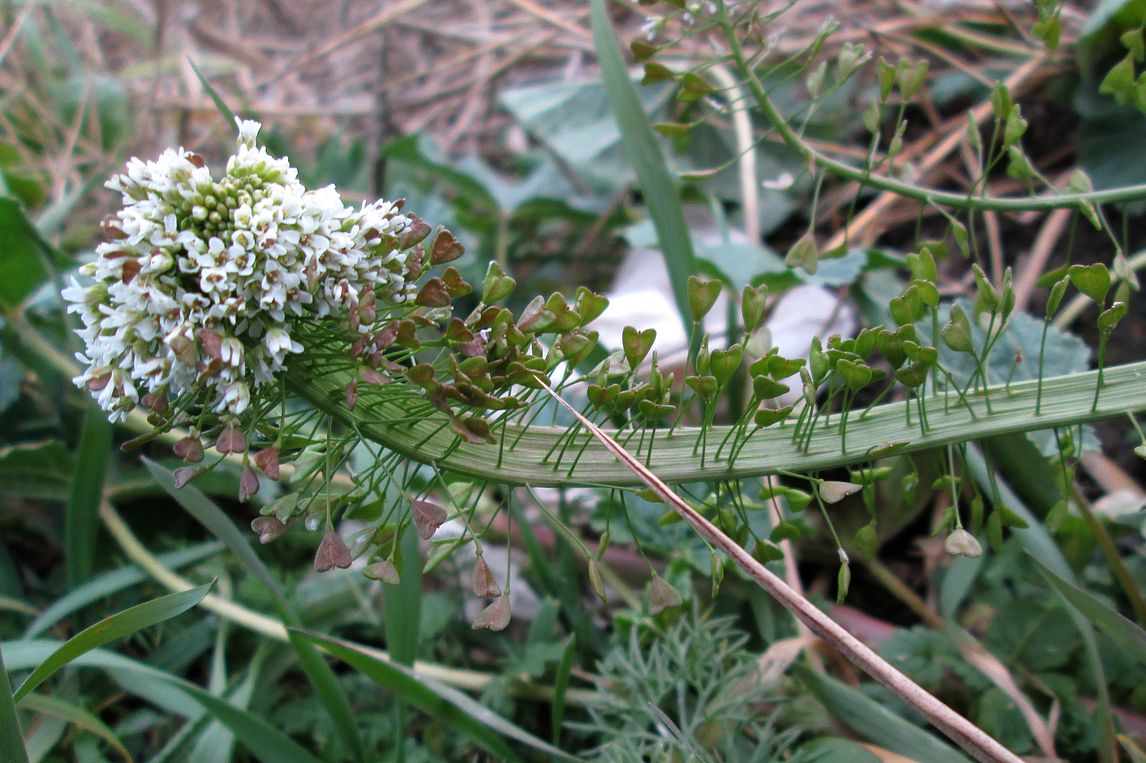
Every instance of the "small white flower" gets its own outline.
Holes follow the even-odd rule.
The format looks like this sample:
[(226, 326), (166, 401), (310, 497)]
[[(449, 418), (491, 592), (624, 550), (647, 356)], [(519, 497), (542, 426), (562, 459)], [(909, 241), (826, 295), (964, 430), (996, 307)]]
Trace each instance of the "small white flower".
[(250, 120), (242, 120), (236, 116), (235, 120), (239, 135), (238, 139), (241, 144), (248, 147), (254, 147), (261, 127), (261, 123)]

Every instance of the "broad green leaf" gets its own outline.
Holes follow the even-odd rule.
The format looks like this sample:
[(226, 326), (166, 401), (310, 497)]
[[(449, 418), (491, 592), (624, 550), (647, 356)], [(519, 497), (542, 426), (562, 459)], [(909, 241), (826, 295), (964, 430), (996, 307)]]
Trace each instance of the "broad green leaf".
[[(152, 461), (143, 459), (145, 465), (157, 483), (191, 515), (217, 537), (270, 592), (279, 616), (286, 624), (298, 627), (302, 624), (296, 612), (279, 586), (251, 548), (247, 539), (218, 507), (191, 484), (176, 489), (172, 472)], [(332, 671), (320, 653), (309, 643), (291, 635), (290, 640), (302, 667), (335, 723), (337, 729), (358, 760), (365, 760), (365, 752), (354, 722), (348, 701)]]
[(1068, 605), (1139, 661), (1146, 665), (1146, 631), (1088, 593), (1058, 576), (1037, 558), (1031, 556), (1039, 571)]
[(63, 667), (83, 654), (118, 639), (177, 616), (198, 604), (208, 592), (212, 584), (206, 584), (189, 590), (171, 594), (134, 606), (108, 617), (89, 627), (67, 641), (34, 670), (15, 692), (14, 697), (17, 702)]
[(48, 263), (51, 257), (51, 248), (41, 237), (16, 200), (8, 197), (0, 197), (0, 238), (3, 242), (3, 255), (0, 259), (0, 310), (8, 311), (15, 310), (49, 275)]
[[(566, 167), (574, 172), (583, 185), (602, 198), (611, 197), (632, 178), (632, 164), (626, 156), (621, 134), (603, 83), (599, 81), (557, 82), (512, 88), (498, 95), (498, 101), (519, 123)], [(652, 118), (664, 117), (664, 105), (670, 100), (674, 86), (669, 83), (638, 88), (642, 110)]]
[(13, 763), (27, 763), (28, 760), (21, 729), (15, 707), (15, 703), (4, 662), (4, 649), (0, 649), (0, 759)]
[(103, 495), (104, 481), (108, 456), (112, 443), (111, 439), (112, 427), (104, 411), (90, 403), (86, 408), (77, 455), (76, 468), (69, 497), (65, 523), (65, 549), (69, 587), (73, 589), (91, 577), (95, 562), (95, 551), (99, 529), (98, 512)]
[[(150, 576), (136, 566), (126, 566), (99, 575), (55, 601), (38, 615), (24, 633), (24, 638), (32, 638), (42, 633), (60, 620), (87, 605), (144, 581), (150, 580)], [(223, 547), (219, 542), (208, 542), (158, 556), (157, 560), (167, 569), (176, 569), (216, 553)]]
[(798, 662), (792, 666), (793, 672), (820, 701), (834, 717), (856, 733), (882, 747), (915, 760), (931, 763), (965, 763), (965, 757), (935, 736), (904, 719), (861, 692), (825, 674), (816, 672)]
[(673, 287), (675, 301), (680, 312), (686, 336), (690, 334), (687, 283), (689, 277), (697, 272), (697, 264), (676, 185), (668, 170), (647, 116), (629, 74), (611, 27), (604, 0), (591, 0), (591, 23), (595, 47), (606, 90), (621, 133), (622, 143), (636, 170), (645, 203), (656, 228), (660, 247)]
[(363, 652), (360, 647), (351, 643), (310, 632), (299, 632), (300, 636), (308, 638), (345, 662), (439, 722), (456, 728), (467, 735), (477, 744), (502, 760), (521, 761), (520, 757), (506, 744), (502, 737), (507, 737), (558, 760), (572, 761), (576, 759), (529, 733), (493, 712), (464, 693), (428, 678), (416, 676), (410, 668), (391, 662), (386, 662)]
[(65, 721), (84, 731), (94, 734), (104, 740), (121, 756), (128, 761), (132, 759), (130, 754), (122, 742), (114, 732), (96, 716), (83, 708), (56, 698), (35, 694), (25, 697), (21, 704), (21, 708)]
[[(96, 649), (79, 656), (71, 663), (71, 667), (96, 668), (103, 671), (127, 693), (144, 700), (174, 717), (196, 720), (204, 716), (204, 709), (180, 689), (171, 683), (171, 679), (180, 680), (165, 671), (105, 649)], [(30, 671), (40, 664), (61, 646), (62, 641), (47, 639), (25, 639), (2, 644), (8, 671)]]

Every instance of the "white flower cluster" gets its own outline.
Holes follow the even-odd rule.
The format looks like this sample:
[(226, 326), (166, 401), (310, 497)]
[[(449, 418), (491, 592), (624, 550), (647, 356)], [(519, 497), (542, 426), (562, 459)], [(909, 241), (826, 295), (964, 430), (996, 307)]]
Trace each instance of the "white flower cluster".
[(304, 350), (291, 331), (291, 320), (303, 317), (336, 317), (365, 332), (373, 320), (375, 305), (403, 303), (414, 293), (404, 271), (412, 230), (423, 225), (389, 201), (378, 201), (356, 209), (344, 205), (334, 186), (307, 191), (286, 158), (275, 158), (255, 143), (260, 124), (238, 120), (239, 149), (228, 161), (225, 174), (216, 180), (198, 154), (169, 148), (155, 162), (134, 159), (107, 186), (122, 193), (124, 205), (107, 229), (109, 240), (97, 248), (97, 259), (79, 270), (95, 282), (83, 287), (74, 279), (62, 296), (82, 318), (85, 352), (76, 355), (87, 368), (74, 382), (90, 390), (113, 420), (122, 420), (142, 399), (159, 411), (169, 399), (192, 393), (196, 404), (220, 414), (241, 415), (249, 406), (253, 389), (272, 382), (290, 354)]

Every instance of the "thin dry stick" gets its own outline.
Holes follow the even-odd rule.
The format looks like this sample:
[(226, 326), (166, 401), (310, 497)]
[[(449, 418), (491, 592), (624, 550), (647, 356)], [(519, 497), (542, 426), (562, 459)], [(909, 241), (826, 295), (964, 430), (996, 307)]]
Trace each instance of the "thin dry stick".
[(976, 759), (985, 763), (1021, 763), (1021, 759), (895, 668), (795, 591), (689, 505), (643, 464), (562, 398), (540, 376), (536, 379), (552, 397), (584, 426), (599, 441), (704, 538), (727, 554), (775, 599), (813, 632), (856, 665), (926, 717), (929, 721)]
[(407, 0), (400, 4), (386, 9), (344, 33), (330, 40), (315, 50), (298, 58), (266, 80), (268, 82), (276, 81), (301, 67), (344, 47), (357, 39), (366, 36), (391, 23), (396, 19), (425, 4), (428, 0)]
[(508, 0), (512, 4), (546, 22), (570, 32), (577, 36), (591, 40), (591, 32), (587, 29), (554, 12), (548, 10), (528, 0)]
[[(1010, 671), (973, 636), (958, 626), (951, 631), (951, 636), (964, 659), (986, 677), (1009, 698), (1015, 703), (1042, 755), (1052, 760), (1058, 758), (1054, 745), (1053, 724), (1043, 720), (1029, 699), (1019, 687)], [(933, 611), (919, 596), (888, 568), (876, 558), (862, 562), (877, 580), (894, 596), (902, 602), (929, 627), (937, 631), (943, 631), (946, 624), (943, 618)]]

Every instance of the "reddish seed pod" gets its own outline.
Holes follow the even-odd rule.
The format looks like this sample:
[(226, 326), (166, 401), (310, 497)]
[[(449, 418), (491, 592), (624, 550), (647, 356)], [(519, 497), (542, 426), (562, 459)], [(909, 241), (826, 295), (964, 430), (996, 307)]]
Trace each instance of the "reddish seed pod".
[(417, 532), (422, 540), (431, 538), (447, 517), (447, 513), (444, 508), (430, 501), (422, 500), (415, 500), (412, 505), (412, 513)]
[(482, 598), (497, 597), (501, 595), (501, 590), (493, 575), (492, 571), (483, 556), (478, 556), (473, 567), (472, 578), (472, 589), (475, 595)]
[(241, 431), (231, 422), (226, 425), (217, 439), (215, 447), (220, 454), (237, 453), (245, 452), (247, 448), (247, 443), (245, 437)]
[(267, 544), (281, 535), (286, 529), (286, 525), (276, 517), (272, 516), (260, 516), (251, 521), (251, 528), (257, 535), (261, 544)]
[(173, 483), (176, 488), (181, 488), (205, 470), (200, 467), (183, 467), (174, 471), (173, 476)]
[(381, 581), (390, 585), (398, 585), (400, 581), (399, 574), (394, 564), (389, 559), (371, 564), (364, 569), (364, 575), (368, 578)]
[(325, 572), (335, 567), (343, 569), (347, 568), (351, 565), (352, 559), (349, 549), (339, 536), (335, 532), (328, 531), (320, 543), (315, 555), (314, 566), (316, 571)]
[(349, 410), (353, 411), (356, 406), (358, 397), (357, 380), (355, 379), (348, 384), (345, 391), (345, 397), (347, 406)]
[(248, 465), (244, 467), (240, 480), (239, 497), (240, 502), (246, 502), (259, 491), (259, 481), (257, 473)]
[(255, 463), (264, 474), (271, 479), (277, 481), (280, 477), (280, 450), (276, 447), (271, 447), (259, 451), (254, 454), (252, 458)]
[(501, 595), (479, 613), (472, 624), (472, 629), (487, 629), (493, 631), (502, 631), (508, 626), (511, 620), (511, 609), (508, 595)]
[(202, 461), (204, 454), (204, 449), (201, 440), (197, 437), (189, 436), (176, 442), (173, 448), (173, 452), (178, 456), (189, 462), (196, 463)]

